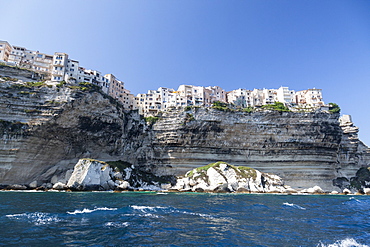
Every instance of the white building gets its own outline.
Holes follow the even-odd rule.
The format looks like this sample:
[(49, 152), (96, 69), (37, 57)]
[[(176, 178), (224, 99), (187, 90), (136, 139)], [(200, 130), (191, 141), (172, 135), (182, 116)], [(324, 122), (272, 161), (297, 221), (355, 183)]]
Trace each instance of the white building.
[(227, 102), (226, 95), (226, 91), (221, 88), (222, 87), (216, 86), (208, 86), (210, 87), (206, 87), (206, 89), (210, 90), (209, 96), (210, 102), (208, 103), (214, 103), (212, 102), (219, 101), (225, 103)]
[(281, 86), (280, 88), (276, 90), (276, 97), (277, 101), (285, 104), (289, 104), (296, 103), (295, 91), (293, 90), (289, 90), (289, 88), (287, 87), (283, 87)]
[(0, 61), (3, 61), (8, 62), (9, 55), (11, 54), (12, 46), (6, 41), (0, 41)]
[(321, 89), (317, 89), (313, 88), (315, 89), (310, 89), (299, 91), (296, 92), (296, 100), (297, 104), (302, 105), (306, 105), (314, 107), (320, 107), (324, 105), (323, 99), (322, 96), (322, 91)]
[(68, 54), (64, 53), (56, 52), (53, 57), (52, 67), (51, 76), (51, 80), (54, 81), (61, 81), (65, 80), (65, 75), (67, 70), (68, 58)]
[(237, 89), (226, 93), (227, 104), (228, 103), (230, 103), (240, 107), (245, 107), (252, 106), (253, 99), (251, 94), (252, 92), (252, 91), (245, 89)]

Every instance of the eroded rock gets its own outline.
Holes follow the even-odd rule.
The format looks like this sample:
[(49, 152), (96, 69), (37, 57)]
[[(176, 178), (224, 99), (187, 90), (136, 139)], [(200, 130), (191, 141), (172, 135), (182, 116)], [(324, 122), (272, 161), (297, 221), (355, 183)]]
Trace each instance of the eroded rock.
[(285, 185), (280, 177), (271, 174), (263, 173), (255, 169), (241, 166), (240, 167), (234, 166), (224, 162), (216, 162), (203, 167), (200, 167), (187, 172), (184, 178), (178, 178), (176, 185), (171, 188), (173, 190), (186, 191), (190, 190), (200, 192), (247, 192), (270, 193), (286, 193), (294, 191), (290, 187)]

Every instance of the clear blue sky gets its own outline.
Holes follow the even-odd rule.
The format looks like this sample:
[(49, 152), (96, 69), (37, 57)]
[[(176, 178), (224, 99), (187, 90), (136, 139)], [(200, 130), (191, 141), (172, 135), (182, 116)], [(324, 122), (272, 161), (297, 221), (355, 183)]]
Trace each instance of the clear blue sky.
[(87, 68), (99, 70), (103, 73), (112, 73), (125, 82), (126, 88), (135, 94), (144, 93), (149, 89), (156, 89), (161, 86), (175, 88), (182, 84), (188, 84), (204, 86), (217, 85), (228, 91), (239, 88), (277, 88), (287, 86), (295, 90), (302, 90), (315, 87), (323, 89), (325, 103), (334, 102), (341, 106), (343, 114), (351, 114), (354, 122), (360, 129), (360, 138), (370, 146), (369, 102), (370, 82), (370, 1), (364, 0), (222, 0), (129, 0), (91, 0), (87, 1), (77, 0), (0, 0), (0, 40), (6, 40), (12, 44), (51, 54), (57, 51), (68, 53), (72, 59), (79, 60), (81, 65)]

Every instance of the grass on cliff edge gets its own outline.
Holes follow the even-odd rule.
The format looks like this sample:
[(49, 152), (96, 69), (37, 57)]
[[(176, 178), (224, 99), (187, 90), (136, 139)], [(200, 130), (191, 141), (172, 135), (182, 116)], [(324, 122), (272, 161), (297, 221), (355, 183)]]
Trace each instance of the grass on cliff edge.
[(186, 177), (193, 177), (195, 172), (199, 173), (199, 174), (195, 179), (200, 177), (204, 179), (207, 177), (206, 174), (209, 168), (213, 168), (217, 171), (219, 171), (220, 165), (221, 164), (227, 164), (230, 168), (234, 170), (240, 179), (241, 178), (249, 179), (251, 178), (255, 180), (257, 176), (257, 173), (255, 169), (249, 167), (241, 166), (234, 166), (222, 161), (218, 161), (218, 162), (208, 164), (208, 165), (201, 167), (196, 168), (190, 171), (186, 174)]

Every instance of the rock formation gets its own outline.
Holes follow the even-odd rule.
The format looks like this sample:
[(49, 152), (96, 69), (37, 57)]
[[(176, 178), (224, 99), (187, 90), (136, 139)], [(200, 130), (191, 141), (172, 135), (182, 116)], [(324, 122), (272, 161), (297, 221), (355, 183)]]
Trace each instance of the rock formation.
[(82, 158), (91, 158), (106, 161), (121, 161), (134, 166), (138, 177), (153, 174), (157, 176), (173, 175), (180, 176), (192, 169), (221, 160), (237, 166), (251, 167), (265, 173), (276, 174), (292, 187), (298, 189), (313, 187), (317, 185), (327, 191), (335, 190), (338, 184), (332, 182), (335, 178), (353, 178), (359, 168), (370, 166), (370, 152), (368, 147), (358, 140), (356, 128), (349, 117), (339, 118), (339, 114), (332, 114), (325, 112), (286, 112), (268, 111), (252, 112), (222, 111), (210, 108), (170, 109), (162, 114), (157, 122), (148, 123), (135, 111), (125, 111), (120, 104), (93, 87), (85, 88), (75, 85), (40, 84), (12, 82), (0, 82), (0, 184), (7, 185), (14, 184), (51, 187), (59, 182), (66, 184), (74, 166)]
[(202, 167), (196, 168), (186, 173), (185, 177), (178, 179), (176, 185), (171, 190), (186, 191), (211, 192), (238, 192), (273, 193), (284, 193), (297, 192), (288, 186), (285, 186), (281, 178), (273, 174), (261, 173), (260, 171), (247, 167), (238, 167), (222, 162), (216, 162)]
[(114, 162), (110, 164), (100, 161), (92, 159), (80, 159), (75, 166), (71, 175), (66, 185), (60, 182), (56, 183), (53, 188), (56, 189), (67, 189), (83, 191), (100, 190), (121, 190), (136, 189), (159, 190), (163, 187), (169, 187), (174, 180), (174, 177), (169, 176), (163, 177), (158, 177), (151, 174), (146, 174), (148, 176), (143, 176), (144, 174), (142, 171), (136, 169), (132, 166), (128, 166), (123, 162)]

